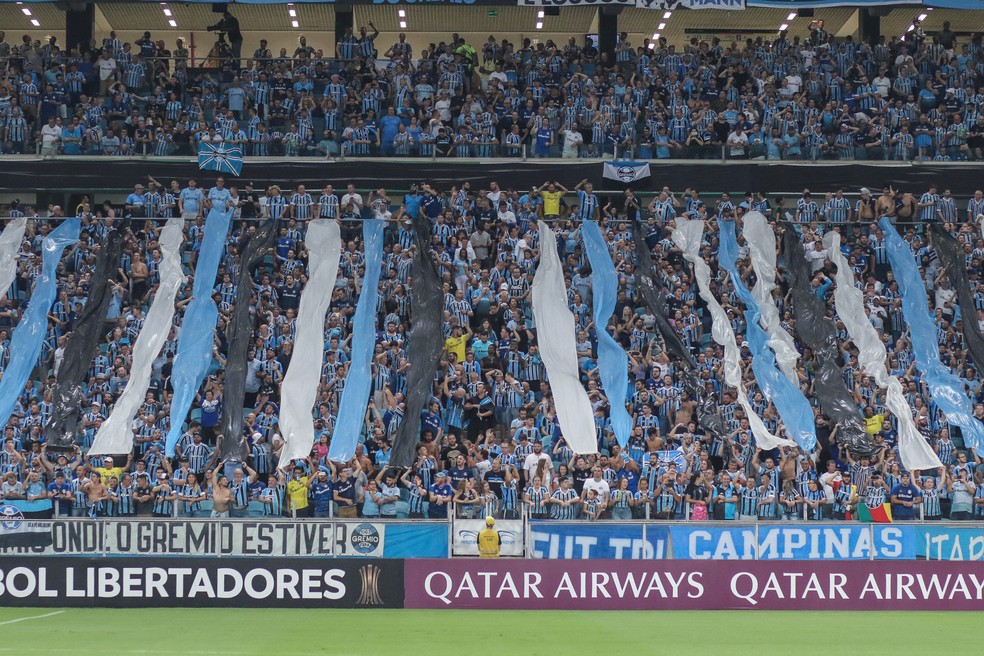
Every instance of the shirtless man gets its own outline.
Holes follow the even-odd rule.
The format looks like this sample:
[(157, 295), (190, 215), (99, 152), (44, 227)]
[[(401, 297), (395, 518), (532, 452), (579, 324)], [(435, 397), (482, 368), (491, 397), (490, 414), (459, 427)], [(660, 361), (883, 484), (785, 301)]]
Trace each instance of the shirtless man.
[(685, 427), (692, 421), (696, 406), (696, 402), (691, 399), (688, 392), (684, 391), (682, 394), (678, 409), (676, 411), (674, 416), (676, 424), (683, 424)]
[(781, 480), (795, 480), (797, 473), (797, 458), (798, 450), (787, 447), (781, 447), (780, 466), (780, 474)]
[(91, 516), (96, 517), (102, 517), (106, 516), (107, 510), (105, 502), (109, 501), (109, 495), (107, 485), (103, 483), (100, 474), (96, 472), (91, 472), (89, 481), (84, 488), (87, 495), (88, 505), (90, 509)]
[(887, 186), (883, 188), (883, 193), (876, 201), (877, 218), (886, 217), (895, 217), (896, 212), (895, 197), (895, 193), (891, 186)]
[(897, 209), (897, 218), (899, 222), (909, 222), (913, 220), (916, 215), (917, 209), (917, 199), (910, 193), (906, 192), (901, 195), (901, 203)]
[(870, 191), (866, 188), (860, 189), (860, 197), (856, 204), (856, 221), (870, 222), (875, 220), (875, 201), (872, 197)]
[(147, 286), (150, 275), (149, 268), (139, 254), (135, 254), (132, 260), (130, 270), (131, 292), (133, 301), (142, 301), (147, 291)]
[(233, 501), (233, 493), (229, 486), (229, 481), (227, 477), (215, 470), (209, 475), (218, 480), (213, 480), (213, 490), (212, 495), (213, 505), (213, 509), (211, 513), (211, 518), (228, 518), (230, 515), (230, 508)]

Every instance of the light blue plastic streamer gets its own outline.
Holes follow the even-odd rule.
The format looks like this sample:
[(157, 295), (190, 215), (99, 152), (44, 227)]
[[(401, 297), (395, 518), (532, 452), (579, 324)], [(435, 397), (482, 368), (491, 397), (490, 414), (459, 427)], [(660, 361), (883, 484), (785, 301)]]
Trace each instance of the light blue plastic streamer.
[(601, 380), (610, 405), (610, 419), (613, 431), (620, 446), (625, 447), (633, 427), (633, 421), (625, 406), (628, 390), (628, 357), (625, 351), (607, 331), (607, 326), (615, 308), (617, 297), (618, 277), (603, 235), (599, 226), (594, 221), (586, 221), (583, 226), (584, 244), (592, 270), (592, 303), (593, 317), (598, 343), (598, 365)]
[(812, 451), (816, 443), (814, 416), (812, 408), (800, 389), (787, 379), (778, 368), (774, 353), (768, 346), (768, 337), (759, 324), (761, 312), (757, 302), (741, 279), (736, 264), (739, 246), (737, 241), (735, 223), (731, 221), (719, 221), (720, 241), (718, 257), (720, 265), (729, 273), (737, 295), (745, 306), (746, 336), (752, 356), (752, 367), (757, 382), (765, 397), (774, 404), (790, 437), (805, 451)]
[(210, 367), (218, 313), (212, 294), (218, 268), (222, 258), (233, 210), (224, 211), (214, 208), (209, 211), (206, 222), (204, 235), (194, 275), (193, 298), (187, 307), (183, 320), (171, 378), (174, 393), (170, 413), (171, 427), (166, 439), (166, 454), (173, 457), (175, 446), (182, 435), (184, 423), (193, 401)]
[(65, 220), (43, 240), (42, 273), (36, 282), (27, 308), (11, 337), (10, 350), (11, 357), (0, 381), (0, 426), (6, 425), (38, 359), (48, 329), (48, 314), (56, 297), (57, 285), (56, 270), (64, 249), (78, 241), (81, 221), (74, 217)]
[(964, 390), (964, 385), (941, 361), (934, 320), (928, 309), (924, 284), (919, 275), (914, 255), (909, 246), (901, 237), (889, 220), (883, 218), (878, 223), (886, 237), (888, 258), (901, 290), (903, 315), (909, 329), (909, 334), (917, 366), (928, 384), (932, 400), (945, 415), (949, 422), (960, 427), (966, 445), (970, 446), (979, 455), (984, 456), (984, 424), (974, 418), (972, 405)]
[(385, 222), (381, 220), (368, 220), (363, 223), (363, 236), (365, 247), (365, 276), (353, 323), (353, 337), (350, 364), (329, 451), (329, 459), (338, 462), (346, 462), (353, 457), (363, 425), (372, 381), (371, 366), (375, 345), (375, 328), (378, 299), (378, 289), (383, 251), (383, 234)]

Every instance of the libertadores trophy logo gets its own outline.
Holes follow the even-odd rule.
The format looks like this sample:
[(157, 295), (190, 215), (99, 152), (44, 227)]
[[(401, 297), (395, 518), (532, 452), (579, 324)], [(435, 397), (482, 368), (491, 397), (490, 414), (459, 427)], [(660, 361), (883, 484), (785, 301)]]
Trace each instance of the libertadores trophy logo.
[(371, 564), (362, 566), (359, 570), (359, 574), (361, 579), (361, 592), (356, 602), (357, 605), (366, 606), (375, 606), (382, 605), (383, 601), (379, 592), (379, 579), (381, 572), (380, 568)]

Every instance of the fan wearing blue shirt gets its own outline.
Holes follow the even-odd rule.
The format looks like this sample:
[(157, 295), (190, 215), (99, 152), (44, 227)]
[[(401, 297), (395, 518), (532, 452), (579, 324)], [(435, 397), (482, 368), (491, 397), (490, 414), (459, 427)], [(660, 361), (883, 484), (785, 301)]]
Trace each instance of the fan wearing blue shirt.
[(379, 121), (380, 130), (381, 154), (384, 156), (392, 156), (394, 153), (394, 141), (398, 132), (399, 125), (403, 122), (397, 115), (394, 107), (390, 107), (386, 116), (383, 116)]
[(55, 476), (55, 480), (47, 486), (47, 491), (49, 498), (53, 499), (53, 504), (56, 517), (70, 516), (74, 497), (71, 484), (66, 483), (64, 472), (59, 470)]
[(326, 518), (330, 516), (331, 506), (333, 498), (333, 486), (326, 470), (322, 468), (318, 471), (317, 476), (310, 478), (307, 484), (310, 490), (310, 494), (312, 501), (314, 517), (319, 518)]
[(891, 498), (893, 519), (900, 520), (909, 520), (914, 519), (915, 515), (914, 507), (922, 502), (921, 494), (917, 487), (912, 483), (908, 472), (901, 474), (900, 481), (891, 491)]
[(440, 405), (436, 400), (431, 400), (427, 409), (421, 413), (421, 431), (430, 430), (434, 440), (440, 441), (443, 431), (443, 421), (440, 412)]
[(144, 191), (144, 186), (140, 184), (135, 185), (133, 193), (129, 194), (125, 201), (126, 211), (134, 216), (144, 216), (144, 212), (147, 200)]
[(188, 186), (179, 193), (179, 209), (184, 220), (194, 220), (200, 212), (204, 197), (202, 190), (196, 187), (196, 179), (189, 179)]
[(446, 519), (448, 516), (448, 508), (454, 496), (454, 490), (448, 482), (448, 471), (442, 471), (437, 474), (436, 482), (430, 486), (429, 494), (428, 517), (432, 519)]
[(214, 209), (225, 212), (228, 204), (233, 200), (231, 193), (224, 186), (224, 177), (217, 177), (215, 187), (209, 190), (206, 201), (206, 207)]
[(426, 193), (422, 199), (421, 205), (427, 217), (432, 220), (436, 220), (443, 210), (443, 206), (437, 191), (428, 185), (424, 185), (423, 189)]
[(406, 214), (411, 217), (415, 217), (419, 216), (422, 199), (418, 192), (418, 187), (416, 183), (412, 183), (410, 186), (410, 193), (404, 196), (403, 200)]
[(548, 127), (543, 126), (536, 130), (535, 137), (535, 148), (534, 155), (538, 158), (545, 158), (550, 156), (550, 149), (554, 143), (554, 135), (552, 130)]

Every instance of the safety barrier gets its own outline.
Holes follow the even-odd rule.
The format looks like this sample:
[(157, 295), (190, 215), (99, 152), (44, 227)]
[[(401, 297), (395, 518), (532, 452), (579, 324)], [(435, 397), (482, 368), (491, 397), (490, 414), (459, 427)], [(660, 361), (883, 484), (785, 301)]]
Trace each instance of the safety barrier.
[[(984, 561), (984, 530), (979, 522), (918, 522), (883, 524), (820, 521), (770, 522), (565, 521), (519, 518), (497, 520), (495, 526), (501, 537), (501, 556), (537, 560), (788, 560), (899, 560)], [(95, 520), (84, 518), (33, 520), (5, 512), (0, 525), (0, 556), (38, 556), (259, 557), (309, 557), (436, 558), (477, 556), (477, 534), (486, 525), (483, 519), (420, 520), (338, 519), (293, 520), (286, 518), (238, 519), (132, 518)]]
[(208, 558), (165, 559), (144, 557), (113, 558), (76, 557), (0, 558), (0, 606), (337, 608), (672, 610), (762, 609), (767, 610), (984, 610), (984, 574), (977, 564), (953, 562), (912, 562), (907, 563), (799, 561), (777, 564), (764, 562), (678, 561), (512, 561), (472, 559), (298, 559)]

